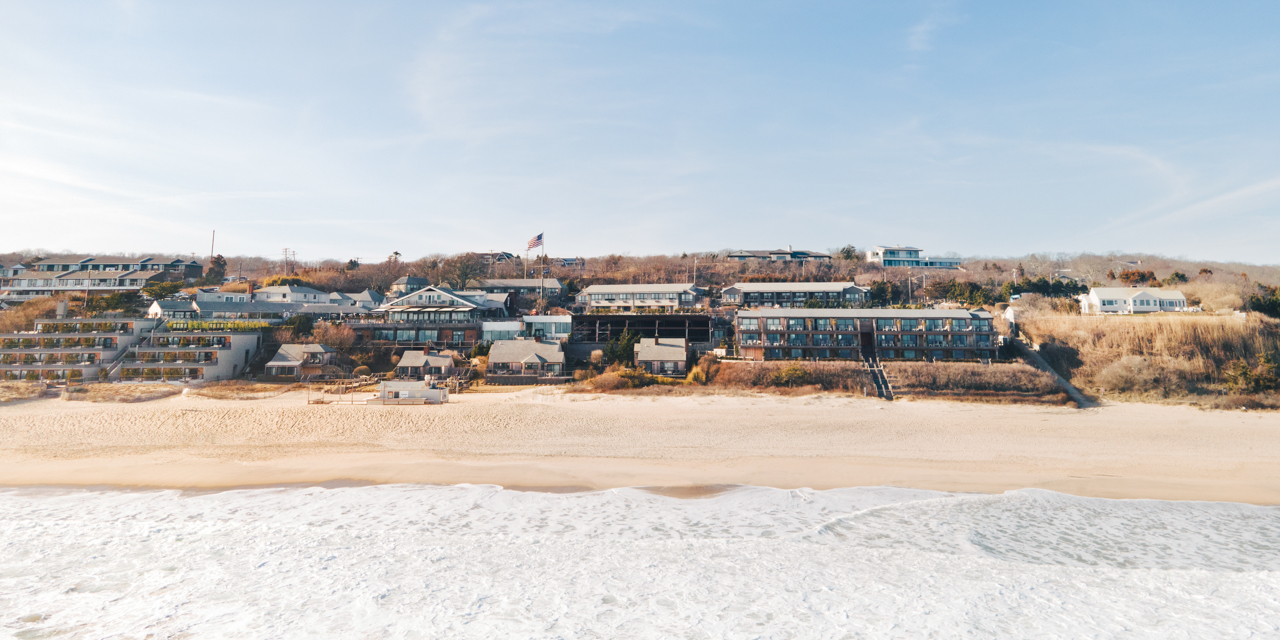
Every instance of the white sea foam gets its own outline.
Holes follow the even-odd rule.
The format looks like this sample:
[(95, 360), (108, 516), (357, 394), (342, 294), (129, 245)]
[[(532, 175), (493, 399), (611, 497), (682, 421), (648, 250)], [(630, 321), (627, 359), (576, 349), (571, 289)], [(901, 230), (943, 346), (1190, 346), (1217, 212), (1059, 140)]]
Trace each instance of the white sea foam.
[(1030, 489), (991, 497), (876, 487), (822, 491), (741, 487), (705, 500), (679, 500), (632, 489), (566, 495), (507, 491), (496, 487), (391, 485), (350, 488), (284, 488), (207, 493), (18, 489), (0, 490), (0, 632), (17, 638), (212, 637), (245, 638), (618, 638), (1105, 637), (1184, 638), (1280, 635), (1280, 508), (1230, 504), (1086, 499)]

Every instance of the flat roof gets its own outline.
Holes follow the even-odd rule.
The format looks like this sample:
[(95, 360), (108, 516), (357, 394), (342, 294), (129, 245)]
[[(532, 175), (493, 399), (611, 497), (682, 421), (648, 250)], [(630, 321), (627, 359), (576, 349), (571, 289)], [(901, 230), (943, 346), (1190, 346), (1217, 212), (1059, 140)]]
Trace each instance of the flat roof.
[(958, 309), (954, 310), (932, 309), (796, 309), (764, 309), (745, 311), (740, 311), (736, 314), (738, 318), (747, 317), (823, 318), (864, 318), (868, 319), (889, 318), (958, 319), (979, 318), (992, 318), (991, 314), (984, 310), (968, 310)]
[(678, 293), (694, 289), (694, 285), (689, 283), (661, 284), (619, 284), (607, 285), (599, 284), (589, 286), (581, 291), (586, 294), (599, 293), (622, 293), (645, 292), (663, 292)]
[(866, 291), (867, 287), (862, 287), (853, 282), (743, 282), (737, 283), (725, 289), (733, 288), (742, 291), (776, 292), (797, 291), (835, 291), (856, 288)]

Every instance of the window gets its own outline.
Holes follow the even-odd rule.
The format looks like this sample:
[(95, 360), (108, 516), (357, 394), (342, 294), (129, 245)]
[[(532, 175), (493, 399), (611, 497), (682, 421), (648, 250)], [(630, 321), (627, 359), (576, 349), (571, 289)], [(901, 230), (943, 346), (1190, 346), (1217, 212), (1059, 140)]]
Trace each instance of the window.
[(795, 359), (799, 359), (804, 358), (804, 350), (800, 349), (790, 349), (790, 357)]
[(907, 359), (916, 359), (916, 351), (912, 350), (903, 350), (902, 353), (902, 358)]
[(919, 346), (919, 336), (912, 334), (906, 334), (901, 336), (900, 335), (900, 339), (902, 346), (908, 346), (912, 347)]
[(958, 350), (954, 351), (952, 355), (953, 359), (966, 359), (966, 352)]
[(794, 346), (802, 346), (807, 344), (806, 339), (807, 336), (803, 334), (789, 334), (787, 344)]
[(891, 346), (895, 346), (895, 336), (891, 335), (881, 334), (876, 335), (877, 345), (882, 347)]
[(740, 321), (740, 328), (744, 330), (754, 330), (759, 329), (759, 318), (742, 318)]
[(804, 318), (790, 318), (787, 322), (787, 328), (792, 331), (803, 331), (806, 327)]
[(835, 337), (836, 344), (840, 346), (857, 346), (857, 336), (853, 334), (837, 334)]
[(968, 329), (969, 324), (968, 320), (960, 319), (952, 319), (951, 331), (964, 331)]
[(677, 299), (677, 294), (675, 293), (667, 293), (666, 295), (666, 299), (670, 301), (678, 300)]
[(882, 350), (882, 357), (887, 359), (891, 359), (895, 358), (895, 351), (891, 349), (889, 350)]
[(812, 344), (815, 346), (831, 346), (832, 342), (831, 336), (828, 334), (817, 334), (812, 337)]
[(829, 349), (819, 349), (815, 351), (815, 357), (820, 358), (829, 358), (831, 357)]
[(743, 345), (756, 345), (760, 344), (760, 335), (756, 333), (744, 333), (740, 335), (739, 342)]
[(782, 335), (780, 334), (765, 334), (765, 345), (779, 345), (783, 344)]
[(784, 357), (782, 349), (765, 349), (765, 358), (780, 358)]
[(628, 293), (622, 293), (618, 295), (619, 299), (624, 300), (630, 300), (632, 296)]
[(876, 329), (879, 331), (892, 331), (896, 330), (896, 321), (893, 319), (876, 319)]
[(976, 342), (977, 346), (982, 347), (990, 347), (992, 343), (990, 334), (980, 334), (976, 336)]
[(780, 330), (782, 326), (781, 319), (777, 318), (766, 318), (766, 328), (770, 330)]
[(838, 349), (837, 352), (837, 357), (842, 358), (852, 358), (852, 350), (846, 349)]
[(851, 318), (840, 318), (836, 320), (836, 329), (839, 331), (857, 331), (857, 319)]
[(990, 331), (991, 327), (990, 320), (984, 319), (974, 319), (973, 322), (974, 329), (977, 331)]
[(649, 296), (649, 294), (645, 293), (639, 293), (635, 294), (635, 299), (638, 300), (647, 300)]
[(945, 330), (945, 320), (941, 319), (927, 319), (925, 322), (925, 331), (940, 331)]
[(931, 358), (935, 360), (940, 360), (944, 359), (944, 351), (940, 350), (934, 350), (929, 352)]
[(961, 346), (961, 347), (969, 345), (968, 336), (962, 335), (953, 335), (951, 341), (952, 346)]

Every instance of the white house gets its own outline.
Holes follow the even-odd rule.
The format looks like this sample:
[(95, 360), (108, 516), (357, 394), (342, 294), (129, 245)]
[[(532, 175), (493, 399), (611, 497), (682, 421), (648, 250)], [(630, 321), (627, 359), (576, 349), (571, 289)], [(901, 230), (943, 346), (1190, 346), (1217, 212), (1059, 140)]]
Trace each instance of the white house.
[(1180, 291), (1149, 287), (1126, 288), (1122, 287), (1100, 287), (1091, 289), (1089, 293), (1078, 296), (1083, 314), (1113, 313), (1124, 314), (1187, 311), (1189, 307), (1185, 297)]
[(330, 303), (330, 294), (308, 287), (290, 285), (286, 286), (279, 286), (265, 287), (255, 292), (253, 301), (262, 302), (278, 302), (311, 304)]
[(365, 401), (369, 405), (439, 404), (448, 402), (448, 393), (447, 389), (437, 387), (434, 382), (424, 381), (388, 381), (380, 383), (377, 397)]
[(896, 245), (894, 246), (875, 246), (865, 254), (868, 262), (880, 264), (885, 267), (932, 268), (945, 269), (953, 269), (959, 267), (964, 260), (958, 258), (932, 257), (921, 256), (922, 250), (914, 247)]

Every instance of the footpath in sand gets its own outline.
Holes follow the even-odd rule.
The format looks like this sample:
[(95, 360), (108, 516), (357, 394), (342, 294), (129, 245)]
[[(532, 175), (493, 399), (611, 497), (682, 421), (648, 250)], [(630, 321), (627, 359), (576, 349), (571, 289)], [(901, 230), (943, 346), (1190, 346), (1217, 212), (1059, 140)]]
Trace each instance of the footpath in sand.
[(1218, 500), (1280, 505), (1280, 413), (1216, 412), (1156, 405), (1116, 404), (1087, 410), (939, 402), (893, 402), (849, 397), (701, 396), (660, 398), (567, 394), (540, 388), (511, 394), (463, 394), (442, 406), (306, 405), (306, 393), (292, 393), (268, 400), (232, 401), (183, 396), (134, 404), (99, 404), (48, 399), (0, 404), (0, 485), (109, 485), (204, 488), (338, 481), (368, 482), (487, 483), (526, 488), (597, 489), (623, 486), (697, 487), (734, 484), (816, 488), (885, 485), (954, 491), (995, 492), (1030, 487), (1098, 497)]

